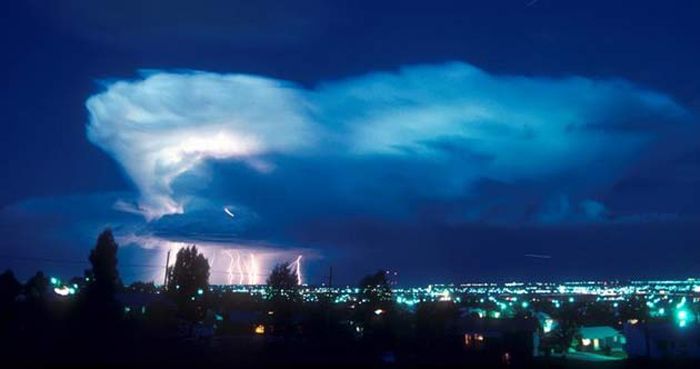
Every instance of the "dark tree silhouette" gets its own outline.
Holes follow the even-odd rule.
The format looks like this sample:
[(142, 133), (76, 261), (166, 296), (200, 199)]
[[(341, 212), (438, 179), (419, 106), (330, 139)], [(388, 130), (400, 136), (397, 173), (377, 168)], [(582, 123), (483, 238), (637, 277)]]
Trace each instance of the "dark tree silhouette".
[(15, 278), (14, 273), (10, 270), (6, 270), (4, 273), (0, 274), (0, 305), (5, 306), (11, 304), (22, 291), (22, 286), (20, 282)]
[(136, 281), (129, 285), (128, 289), (131, 291), (143, 292), (150, 293), (154, 293), (158, 290), (157, 289), (153, 281), (149, 282)]
[(33, 277), (29, 279), (25, 285), (25, 293), (29, 299), (33, 299), (38, 300), (43, 299), (46, 295), (48, 291), (49, 287), (49, 279), (45, 276), (43, 272), (39, 271)]
[(124, 323), (124, 308), (116, 297), (122, 286), (117, 267), (118, 263), (118, 246), (114, 239), (111, 229), (107, 228), (97, 238), (95, 246), (90, 252), (88, 258), (92, 267), (84, 273), (91, 277), (79, 291), (75, 303), (75, 308), (71, 309), (67, 323), (72, 337), (76, 340), (75, 345), (81, 347), (86, 358), (90, 360), (107, 356), (118, 350), (117, 343), (126, 342), (127, 327)]
[(361, 325), (364, 329), (362, 335), (362, 342), (371, 350), (375, 350), (377, 354), (384, 351), (389, 350), (394, 347), (396, 343), (397, 323), (399, 323), (397, 311), (394, 307), (390, 285), (385, 271), (381, 270), (373, 274), (368, 275), (361, 279), (359, 285), (364, 302), (358, 305), (355, 310), (353, 319)]
[(41, 336), (51, 329), (51, 316), (49, 308), (49, 301), (48, 297), (49, 289), (49, 279), (45, 276), (43, 272), (39, 271), (24, 284), (24, 294), (26, 298), (20, 309), (20, 318), (23, 322), (22, 327), (29, 332)]
[(168, 290), (175, 296), (179, 303), (189, 301), (198, 294), (200, 290), (203, 293), (208, 290), (209, 276), (210, 275), (208, 262), (204, 255), (199, 253), (195, 245), (180, 249), (177, 254), (174, 266), (169, 270), (168, 281)]
[(81, 323), (81, 328), (92, 332), (85, 334), (92, 334), (96, 331), (105, 331), (118, 326), (122, 316), (122, 308), (115, 295), (121, 284), (117, 267), (118, 262), (117, 255), (118, 247), (110, 229), (106, 229), (98, 236), (95, 247), (90, 251), (89, 258), (92, 268), (86, 271), (86, 275), (90, 275), (90, 280), (81, 291), (78, 297), (78, 308), (73, 312), (75, 320)]
[(121, 287), (121, 281), (119, 277), (119, 273), (117, 267), (118, 261), (117, 256), (118, 246), (114, 239), (111, 229), (106, 229), (98, 237), (95, 248), (91, 252), (89, 256), (89, 260), (92, 265), (91, 273), (92, 277), (91, 283), (96, 291), (107, 294), (113, 294), (117, 289)]
[(2, 351), (10, 353), (13, 350), (9, 350), (4, 342), (10, 342), (10, 336), (13, 340), (17, 338), (11, 335), (16, 331), (17, 327), (20, 323), (18, 317), (20, 316), (16, 302), (17, 298), (21, 292), (22, 286), (19, 281), (15, 278), (14, 274), (10, 269), (0, 275), (0, 347), (8, 351)]
[(577, 305), (564, 305), (556, 315), (557, 326), (551, 333), (549, 339), (550, 342), (545, 343), (545, 347), (550, 346), (556, 351), (566, 354), (574, 339), (577, 335), (581, 324), (581, 307)]
[(381, 270), (373, 274), (364, 277), (360, 282), (360, 288), (362, 292), (363, 298), (367, 299), (370, 305), (377, 308), (385, 307), (391, 303), (392, 299), (392, 292), (386, 277), (386, 272)]
[(578, 322), (581, 325), (607, 325), (614, 326), (618, 320), (615, 311), (611, 305), (597, 302), (589, 302), (580, 307), (578, 315)]
[(449, 347), (453, 338), (458, 335), (457, 325), (459, 317), (459, 312), (457, 307), (452, 301), (440, 301), (438, 302), (425, 302), (418, 304), (413, 319), (417, 339), (420, 344), (428, 347), (432, 347), (436, 350)]
[(285, 262), (276, 265), (268, 277), (267, 281), (267, 285), (273, 290), (290, 290), (298, 288), (298, 277), (296, 273), (292, 269), (289, 262)]
[(646, 322), (649, 315), (649, 308), (647, 304), (646, 300), (644, 296), (635, 296), (630, 298), (622, 303), (619, 310), (619, 317), (622, 321), (626, 321), (632, 319), (636, 319), (642, 322)]
[(297, 274), (292, 269), (289, 262), (276, 264), (267, 279), (267, 283), (271, 296), (269, 303), (269, 309), (275, 313), (271, 318), (270, 322), (274, 328), (274, 334), (283, 335), (288, 335), (292, 334), (296, 331), (296, 327), (294, 316), (298, 313), (299, 305), (299, 294), (297, 293), (298, 283)]

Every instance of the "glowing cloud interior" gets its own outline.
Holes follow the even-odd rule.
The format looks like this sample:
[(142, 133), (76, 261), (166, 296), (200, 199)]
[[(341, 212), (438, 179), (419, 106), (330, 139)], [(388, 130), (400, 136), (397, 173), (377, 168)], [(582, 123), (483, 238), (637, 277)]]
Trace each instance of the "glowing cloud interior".
[[(141, 193), (137, 207), (121, 202), (120, 209), (141, 212), (149, 219), (183, 212), (183, 202), (171, 187), (174, 180), (207, 159), (229, 159), (242, 161), (261, 171), (273, 169), (267, 160), (274, 155), (295, 155), (310, 158), (337, 157), (363, 159), (371, 157), (396, 157), (443, 165), (440, 193), (445, 196), (460, 195), (483, 177), (502, 182), (525, 181), (580, 173), (581, 191), (572, 186), (562, 190), (565, 201), (553, 200), (555, 204), (568, 203), (568, 192), (579, 192), (572, 207), (585, 209), (584, 213), (600, 218), (605, 206), (586, 199), (588, 193), (611, 182), (618, 171), (662, 136), (683, 126), (687, 112), (668, 97), (618, 80), (602, 81), (576, 77), (556, 79), (491, 75), (466, 63), (406, 67), (394, 73), (376, 73), (345, 80), (321, 83), (313, 89), (306, 89), (287, 82), (253, 76), (204, 73), (154, 73), (142, 80), (116, 82), (86, 102), (90, 115), (88, 139), (115, 157)], [(586, 178), (583, 173), (592, 166), (601, 167), (596, 179)], [(544, 218), (560, 217), (563, 209), (559, 206)]]

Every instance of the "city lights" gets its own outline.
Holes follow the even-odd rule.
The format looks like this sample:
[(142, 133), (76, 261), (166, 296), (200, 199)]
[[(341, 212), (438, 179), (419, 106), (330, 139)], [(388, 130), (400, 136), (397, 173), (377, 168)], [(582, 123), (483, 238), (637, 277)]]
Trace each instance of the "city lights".
[[(424, 287), (393, 287), (391, 296), (398, 308), (413, 312), (420, 303), (454, 304), (458, 306), (467, 306), (463, 313), (482, 319), (510, 319), (525, 310), (532, 312), (542, 311), (541, 306), (564, 310), (570, 305), (585, 305), (593, 303), (606, 305), (617, 314), (633, 302), (647, 305), (647, 315), (629, 316), (623, 320), (629, 324), (637, 324), (648, 319), (669, 319), (679, 327), (687, 327), (697, 322), (695, 311), (700, 310), (699, 281), (689, 279), (673, 281), (632, 281), (628, 282), (614, 281), (576, 281), (560, 283), (539, 282), (479, 283), (449, 284), (431, 284)], [(363, 296), (361, 289), (353, 287), (303, 286), (293, 291), (282, 291), (286, 294), (296, 293), (304, 303), (315, 303), (329, 298), (332, 303), (353, 309), (368, 302)], [(271, 298), (266, 285), (213, 285), (207, 290), (214, 295), (230, 294), (245, 294), (266, 300)], [(63, 285), (58, 278), (52, 277), (53, 292), (60, 296), (71, 296), (78, 292), (78, 284)], [(545, 334), (555, 330), (557, 322), (550, 318), (540, 318), (541, 328)], [(189, 300), (195, 301), (204, 295), (205, 289), (198, 289)], [(386, 309), (373, 307), (372, 315), (381, 316), (387, 313)], [(265, 315), (271, 315), (275, 312), (265, 310)]]

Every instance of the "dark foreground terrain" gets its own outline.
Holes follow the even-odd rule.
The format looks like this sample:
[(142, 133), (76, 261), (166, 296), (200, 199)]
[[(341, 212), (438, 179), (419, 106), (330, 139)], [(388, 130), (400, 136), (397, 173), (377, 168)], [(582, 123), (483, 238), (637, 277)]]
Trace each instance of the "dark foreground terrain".
[(534, 358), (530, 360), (506, 363), (485, 355), (469, 355), (457, 350), (401, 347), (394, 351), (382, 352), (360, 342), (327, 341), (308, 341), (277, 339), (260, 336), (236, 336), (218, 337), (208, 340), (181, 340), (165, 339), (141, 334), (137, 336), (113, 335), (80, 336), (64, 333), (58, 334), (46, 334), (40, 337), (3, 338), (0, 368), (147, 368), (305, 368), (537, 368), (544, 369), (573, 368), (609, 368), (613, 369), (634, 368), (652, 369), (663, 368), (700, 368), (700, 361), (666, 361), (628, 360), (612, 362), (587, 362), (557, 358)]

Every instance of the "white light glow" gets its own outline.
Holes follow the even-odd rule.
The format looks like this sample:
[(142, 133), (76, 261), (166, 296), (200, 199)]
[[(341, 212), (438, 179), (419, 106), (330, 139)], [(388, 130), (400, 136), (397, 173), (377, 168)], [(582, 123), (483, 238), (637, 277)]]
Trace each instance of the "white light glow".
[(59, 295), (62, 296), (68, 296), (71, 292), (69, 288), (65, 286), (58, 288), (54, 288), (54, 292)]

